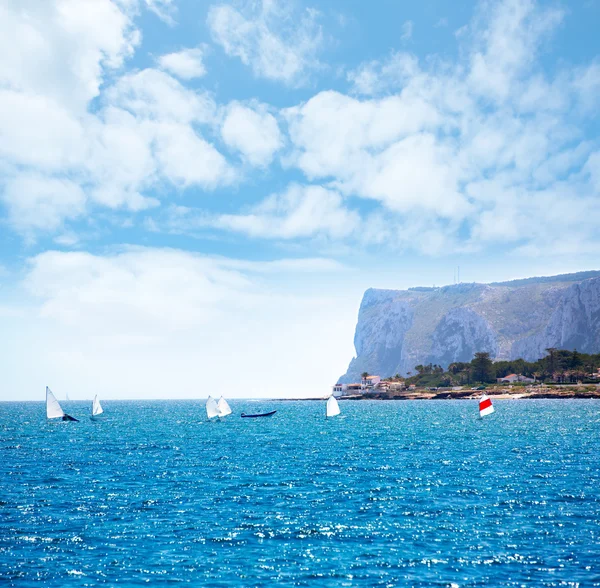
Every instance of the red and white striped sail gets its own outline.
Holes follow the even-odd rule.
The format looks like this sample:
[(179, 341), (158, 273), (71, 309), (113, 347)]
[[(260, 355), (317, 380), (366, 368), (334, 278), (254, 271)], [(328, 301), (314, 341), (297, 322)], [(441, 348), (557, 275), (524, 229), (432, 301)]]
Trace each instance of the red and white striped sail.
[(488, 415), (494, 412), (494, 408), (491, 399), (485, 394), (483, 394), (479, 402), (479, 406), (480, 416), (481, 417)]

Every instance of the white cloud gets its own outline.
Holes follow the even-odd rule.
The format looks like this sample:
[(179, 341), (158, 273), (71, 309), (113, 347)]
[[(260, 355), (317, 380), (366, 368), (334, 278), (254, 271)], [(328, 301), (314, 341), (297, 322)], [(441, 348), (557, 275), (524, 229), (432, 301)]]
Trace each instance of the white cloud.
[(138, 192), (158, 178), (163, 178), (178, 186), (197, 185), (207, 189), (231, 182), (235, 175), (222, 154), (202, 136), (197, 126), (201, 124), (210, 125), (217, 122), (217, 108), (213, 100), (205, 93), (189, 90), (166, 73), (150, 69), (121, 77), (106, 93), (109, 106), (103, 111), (104, 123), (100, 128), (103, 141), (100, 150), (105, 158), (94, 159), (94, 163), (103, 161), (104, 186), (109, 194), (116, 193), (111, 177), (116, 181), (116, 187), (125, 186), (129, 192)]
[(357, 94), (374, 95), (400, 87), (420, 72), (418, 62), (415, 56), (402, 52), (393, 54), (386, 61), (373, 61), (361, 64), (357, 69), (348, 72), (347, 78), (353, 85), (352, 91)]
[(587, 160), (583, 169), (586, 174), (589, 174), (590, 182), (592, 188), (596, 193), (600, 194), (600, 151), (595, 151), (597, 152), (592, 153)]
[(126, 207), (132, 210), (140, 210), (159, 203), (156, 199), (144, 196), (140, 193), (148, 186), (155, 182), (159, 174), (153, 151), (153, 127), (150, 123), (138, 120), (135, 116), (121, 109), (110, 107), (103, 111), (101, 120), (94, 119), (88, 130), (90, 139), (89, 155), (85, 163), (86, 173), (94, 183), (89, 188), (93, 200), (110, 208)]
[(45, 232), (51, 232), (61, 227), (64, 219), (80, 216), (84, 213), (87, 199), (80, 186), (70, 181), (38, 176), (18, 176), (9, 180), (4, 187), (2, 198), (9, 211), (9, 219), (17, 228), (27, 232), (36, 229)]
[(596, 60), (590, 66), (578, 68), (574, 72), (572, 84), (580, 107), (587, 113), (593, 114), (600, 104), (600, 61)]
[(226, 108), (221, 131), (222, 138), (229, 147), (240, 152), (245, 159), (253, 166), (266, 166), (272, 161), (274, 153), (283, 146), (283, 139), (275, 117), (267, 111), (264, 106), (259, 105), (254, 108), (250, 108), (234, 101)]
[(286, 111), (291, 139), (297, 149), (293, 161), (310, 178), (333, 178), (333, 184), (344, 192), (379, 200), (393, 210), (405, 212), (416, 209), (429, 209), (446, 216), (464, 213), (467, 206), (457, 190), (460, 172), (452, 161), (454, 154), (452, 145), (439, 144), (430, 132), (441, 122), (441, 116), (435, 106), (418, 97), (391, 96), (379, 100), (361, 101), (333, 92), (322, 92), (303, 106)]
[(401, 28), (401, 34), (400, 36), (401, 40), (405, 42), (411, 39), (413, 33), (414, 23), (410, 20), (404, 22)]
[(335, 239), (346, 237), (357, 230), (360, 225), (359, 214), (344, 207), (341, 196), (337, 192), (318, 186), (306, 186), (292, 185), (283, 193), (270, 196), (252, 210), (248, 215), (222, 215), (213, 222), (216, 226), (247, 234), (254, 237), (288, 239), (309, 237), (321, 235)]
[(318, 14), (313, 10), (307, 10), (300, 15), (294, 14), (291, 8), (284, 3), (276, 0), (263, 0), (256, 3), (247, 3), (244, 9), (239, 10), (228, 4), (218, 4), (210, 8), (207, 21), (214, 41), (222, 46), (227, 55), (237, 57), (246, 65), (250, 66), (257, 77), (281, 81), (287, 84), (296, 85), (304, 82), (310, 70), (319, 66), (316, 54), (322, 43), (322, 32), (316, 21)]
[(42, 96), (80, 112), (85, 111), (88, 102), (99, 94), (99, 89), (104, 77), (104, 70), (120, 67), (126, 57), (130, 56), (139, 41), (139, 34), (135, 28), (129, 15), (109, 0), (50, 0), (43, 2), (32, 0), (24, 0), (0, 5), (0, 53), (4, 57), (0, 61), (0, 82), (4, 87), (36, 96)]
[(162, 20), (171, 26), (175, 25), (175, 21), (174, 17), (177, 11), (174, 0), (144, 0), (145, 6)]
[(0, 90), (0, 155), (4, 161), (20, 166), (30, 166), (47, 170), (69, 169), (81, 164), (85, 147), (85, 132), (80, 120), (51, 99), (44, 96), (12, 90)]
[(529, 72), (537, 57), (540, 45), (550, 33), (554, 31), (564, 16), (563, 11), (554, 8), (537, 9), (534, 0), (505, 0), (493, 5), (491, 16), (488, 3), (481, 6), (479, 19), (476, 19), (472, 27), (472, 34), (474, 38), (474, 48), (471, 53), (468, 81), (472, 92), (487, 98), (502, 101), (510, 96), (516, 82)]
[[(139, 34), (132, 21), (131, 6), (124, 8), (109, 0), (91, 0), (85, 3), (74, 0), (54, 0), (46, 2), (25, 1), (0, 5), (0, 51), (3, 56), (0, 66), (0, 154), (4, 162), (5, 190), (2, 197), (9, 207), (13, 226), (24, 232), (60, 227), (64, 219), (79, 217), (82, 213), (82, 204), (88, 200), (81, 197), (81, 185), (93, 182), (88, 165), (94, 142), (89, 132), (94, 119), (87, 111), (90, 100), (97, 97), (107, 72), (111, 72), (122, 66), (139, 42)], [(37, 199), (41, 205), (37, 208), (29, 205)], [(17, 201), (10, 200), (28, 192)], [(44, 189), (42, 184), (47, 178), (48, 186)], [(74, 189), (74, 183), (79, 183), (79, 190)]]
[(284, 192), (269, 196), (246, 211), (235, 214), (212, 215), (196, 209), (182, 206), (170, 206), (162, 216), (147, 220), (147, 229), (154, 231), (165, 231), (177, 234), (195, 234), (213, 228), (222, 229), (244, 234), (254, 238), (286, 240), (299, 239), (316, 239), (321, 244), (325, 241), (337, 241), (347, 238), (361, 239), (368, 243), (376, 241), (372, 239), (364, 239), (363, 234), (367, 233), (361, 223), (361, 217), (357, 212), (345, 206), (343, 199), (339, 192), (319, 186), (291, 184)]
[(212, 145), (197, 135), (190, 126), (172, 123), (162, 123), (156, 127), (155, 135), (156, 139), (155, 153), (162, 174), (174, 184), (189, 185), (197, 185), (207, 188), (215, 187), (220, 184), (230, 182), (234, 176), (225, 159)]
[[(4, 187), (0, 196), (7, 206), (12, 227), (32, 239), (32, 231), (63, 230), (63, 225), (81, 217), (94, 205), (139, 211), (159, 204), (159, 200), (148, 193), (165, 181), (179, 188), (193, 186), (208, 190), (232, 181), (236, 174), (208, 137), (218, 133), (219, 109), (207, 92), (189, 89), (167, 73), (152, 68), (123, 74), (120, 69), (139, 43), (140, 34), (133, 21), (144, 5), (166, 20), (172, 19), (175, 7), (171, 0), (52, 0), (45, 2), (24, 1), (0, 6), (0, 50), (5, 56), (0, 65), (0, 154)], [(163, 56), (162, 64), (184, 77), (199, 73), (199, 55), (193, 49), (187, 54)], [(78, 186), (85, 199), (70, 197), (75, 193), (66, 189), (64, 198), (54, 196), (57, 185)], [(12, 202), (27, 181), (31, 187), (31, 199)], [(37, 209), (27, 204), (37, 198), (44, 204)], [(48, 187), (44, 191), (39, 185), (47, 179)]]
[(187, 80), (195, 78), (200, 78), (206, 74), (206, 69), (203, 62), (204, 52), (203, 48), (197, 47), (198, 48), (187, 49), (163, 55), (157, 60), (161, 68), (166, 70), (180, 78)]
[(462, 170), (454, 164), (455, 154), (452, 146), (438, 143), (432, 134), (424, 133), (413, 135), (398, 141), (375, 157), (365, 159), (363, 173), (340, 179), (339, 184), (345, 192), (356, 193), (381, 201), (388, 209), (404, 213), (425, 210), (436, 213), (440, 217), (463, 219), (470, 211), (470, 207), (465, 197), (460, 193), (459, 186)]
[[(233, 174), (224, 157), (201, 134), (200, 125), (212, 126), (218, 124), (216, 104), (206, 93), (190, 90), (166, 73), (153, 69), (122, 75), (102, 92), (94, 111), (90, 112), (91, 100), (98, 97), (107, 72), (119, 68), (131, 53), (140, 36), (131, 21), (138, 7), (137, 2), (114, 3), (107, 0), (90, 0), (83, 11), (81, 3), (70, 0), (54, 0), (42, 4), (29, 1), (0, 9), (0, 49), (5, 44), (6, 57), (0, 65), (0, 156), (3, 160), (4, 190), (1, 196), (9, 209), (11, 226), (30, 237), (33, 230), (59, 230), (65, 221), (82, 217), (88, 204), (98, 204), (112, 208), (122, 207), (135, 211), (158, 205), (158, 200), (145, 194), (157, 182), (166, 180), (180, 186), (197, 185), (208, 190), (231, 181)], [(87, 195), (84, 199), (72, 197), (73, 191), (65, 190), (65, 197), (54, 196), (57, 185), (75, 186)], [(31, 198), (12, 202), (29, 181)], [(44, 206), (29, 206), (37, 197)], [(40, 184), (47, 180), (49, 185), (44, 191)]]
[[(337, 266), (324, 259), (284, 259), (271, 262), (254, 262), (197, 255), (177, 250), (133, 248), (106, 255), (49, 251), (31, 259), (21, 293), (21, 307), (9, 307), (2, 317), (2, 326), (14, 333), (9, 345), (0, 343), (3, 357), (10, 358), (3, 373), (6, 388), (19, 399), (36, 398), (47, 382), (60, 393), (68, 391), (73, 398), (86, 398), (103, 389), (105, 397), (176, 397), (201, 398), (208, 394), (201, 382), (208, 372), (219, 375), (221, 392), (229, 396), (323, 396), (344, 368), (351, 346), (352, 323), (346, 318), (356, 310), (335, 291), (328, 295), (295, 292), (297, 282), (305, 283), (312, 272), (324, 282), (335, 279)], [(27, 309), (26, 317), (13, 318), (20, 308)], [(297, 370), (297, 365), (311, 365), (311, 370)]]
[[(42, 177), (68, 178), (84, 188), (89, 197), (85, 202), (138, 211), (159, 204), (157, 199), (143, 194), (158, 182), (165, 180), (180, 187), (195, 185), (207, 189), (233, 181), (234, 173), (225, 159), (200, 133), (198, 125), (217, 124), (217, 107), (207, 95), (186, 89), (172, 77), (156, 70), (144, 70), (120, 78), (104, 95), (105, 106), (97, 113), (77, 117), (43, 97), (0, 90), (0, 111), (0, 124), (4, 131), (0, 136), (0, 152), (10, 166), (5, 175), (19, 177), (21, 183), (28, 174), (38, 183)], [(43, 224), (50, 207), (55, 206), (55, 214), (65, 220), (80, 217), (82, 212), (74, 200), (46, 199), (44, 211), (40, 208), (38, 219), (34, 208), (25, 213), (25, 208), (18, 204), (10, 205), (12, 225), (23, 233), (36, 228), (58, 228), (62, 223)], [(6, 202), (15, 196), (16, 192), (7, 188), (3, 197)], [(70, 201), (74, 205), (71, 212), (67, 206)]]
[(197, 92), (188, 89), (168, 74), (154, 69), (146, 69), (138, 72), (122, 76), (106, 93), (106, 101), (111, 105), (127, 110), (138, 118), (163, 121), (167, 121), (207, 123), (215, 119), (216, 105), (210, 96), (203, 92)]
[[(476, 248), (494, 242), (519, 244), (523, 242), (544, 243), (527, 251), (571, 250), (546, 235), (575, 231), (588, 243), (598, 240), (586, 222), (581, 229), (575, 215), (565, 214), (562, 221), (547, 208), (560, 209), (559, 202), (571, 202), (577, 212), (593, 219), (594, 175), (582, 167), (597, 143), (586, 139), (586, 121), (600, 101), (600, 69), (596, 62), (570, 70), (559, 66), (552, 77), (541, 69), (538, 57), (547, 39), (562, 21), (562, 11), (515, 0), (508, 0), (492, 5), (486, 3), (460, 37), (462, 59), (451, 63), (432, 57), (420, 63), (413, 55), (393, 52), (387, 60), (366, 62), (347, 75), (353, 93), (369, 97), (354, 98), (332, 91), (320, 92), (301, 105), (285, 110), (292, 149), (285, 162), (300, 169), (311, 181), (323, 182), (347, 195), (376, 200), (381, 206), (365, 225), (382, 227), (370, 236), (363, 231), (362, 240), (411, 245), (402, 236), (425, 217), (439, 237), (416, 235), (412, 245), (421, 251), (436, 252)], [(526, 223), (539, 218), (544, 228), (531, 230)], [(378, 223), (376, 214), (388, 214), (387, 223)]]

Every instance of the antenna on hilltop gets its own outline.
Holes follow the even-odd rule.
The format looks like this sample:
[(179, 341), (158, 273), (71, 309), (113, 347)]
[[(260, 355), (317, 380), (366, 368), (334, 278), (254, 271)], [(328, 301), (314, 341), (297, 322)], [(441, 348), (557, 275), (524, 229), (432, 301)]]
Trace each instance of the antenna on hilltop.
[(460, 266), (458, 266), (458, 284), (460, 284)]

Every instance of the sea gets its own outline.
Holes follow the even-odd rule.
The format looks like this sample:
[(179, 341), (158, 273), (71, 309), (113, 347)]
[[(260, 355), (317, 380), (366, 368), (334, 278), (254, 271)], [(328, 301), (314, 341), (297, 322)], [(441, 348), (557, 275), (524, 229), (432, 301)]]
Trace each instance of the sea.
[[(46, 422), (44, 403), (0, 403), (0, 585), (25, 587), (186, 585), (220, 587), (287, 586), (600, 586), (600, 401), (590, 400), (495, 400), (495, 413), (480, 420), (476, 401), (340, 401), (341, 416), (325, 420), (325, 401), (229, 401), (234, 413), (220, 422), (208, 422), (201, 401), (103, 401), (104, 418), (89, 420), (90, 403), (66, 402), (62, 407), (81, 422)], [(253, 413), (276, 410), (272, 418), (240, 419), (240, 412)]]

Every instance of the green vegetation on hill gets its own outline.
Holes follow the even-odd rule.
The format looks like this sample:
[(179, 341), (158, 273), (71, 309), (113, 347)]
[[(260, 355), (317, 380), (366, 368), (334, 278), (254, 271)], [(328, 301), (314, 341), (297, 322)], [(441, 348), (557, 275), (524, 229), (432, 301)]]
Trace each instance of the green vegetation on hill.
[(546, 356), (534, 362), (528, 362), (522, 359), (518, 359), (507, 361), (491, 361), (489, 353), (478, 352), (470, 362), (456, 362), (449, 365), (446, 372), (440, 365), (432, 364), (415, 366), (416, 373), (407, 379), (405, 383), (426, 387), (441, 387), (493, 383), (510, 374), (518, 374), (541, 382), (566, 383), (590, 380), (600, 367), (600, 354), (590, 354), (580, 353), (576, 350), (572, 351), (549, 348)]
[(600, 277), (600, 270), (591, 270), (589, 271), (585, 271), (567, 274), (563, 274), (552, 276), (533, 277), (502, 282), (492, 282), (488, 285), (497, 286), (520, 286), (532, 284), (564, 282), (571, 282), (580, 281), (592, 278)]

